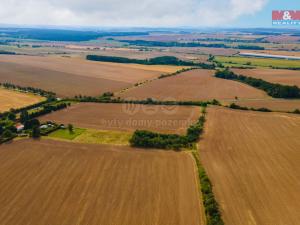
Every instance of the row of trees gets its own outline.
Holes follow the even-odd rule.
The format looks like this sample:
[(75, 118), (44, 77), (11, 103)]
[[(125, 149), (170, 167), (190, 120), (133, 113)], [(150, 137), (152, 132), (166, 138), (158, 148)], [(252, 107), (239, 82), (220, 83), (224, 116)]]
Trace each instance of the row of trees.
[(205, 106), (202, 112), (203, 114), (199, 119), (196, 124), (192, 125), (187, 130), (187, 132), (185, 136), (174, 134), (164, 134), (152, 132), (151, 131), (139, 130), (135, 131), (130, 141), (131, 146), (135, 147), (148, 148), (171, 149), (178, 150), (182, 148), (188, 148), (192, 147), (194, 143), (198, 140), (200, 136), (203, 131), (203, 128), (205, 120)]
[(244, 110), (260, 111), (263, 112), (271, 112), (273, 111), (267, 108), (260, 108), (254, 109), (256, 108), (250, 108), (242, 106), (240, 106), (234, 103), (231, 103), (229, 106), (229, 108), (233, 109)]
[(28, 92), (40, 95), (41, 96), (48, 98), (55, 98), (56, 94), (53, 92), (43, 90), (38, 88), (30, 87), (24, 87), (17, 85), (9, 83), (0, 83), (0, 86), (2, 86), (7, 89), (19, 90), (21, 91)]
[(83, 96), (79, 96), (81, 95), (77, 96), (73, 99), (69, 99), (69, 100), (83, 102), (105, 103), (116, 103), (121, 104), (119, 103), (132, 104), (155, 105), (175, 105), (196, 106), (201, 106), (205, 107), (208, 105), (221, 105), (219, 101), (215, 99), (214, 99), (210, 101), (163, 101), (157, 100), (150, 98), (143, 100), (128, 100), (117, 98), (106, 97), (100, 96), (101, 97)]
[(208, 225), (224, 225), (224, 223), (222, 219), (221, 214), (219, 207), (219, 205), (216, 200), (213, 191), (213, 187), (211, 183), (209, 178), (206, 173), (203, 166), (201, 164), (198, 153), (193, 151), (193, 155), (195, 159), (198, 170), (198, 174), (200, 182), (201, 188), (202, 198), (203, 204), (205, 209), (206, 221)]
[(152, 47), (198, 47), (217, 48), (230, 48), (243, 49), (260, 50), (264, 50), (265, 48), (261, 46), (253, 45), (243, 45), (233, 46), (227, 45), (223, 43), (202, 43), (198, 41), (196, 42), (165, 42), (155, 41), (137, 40), (121, 40), (121, 42), (125, 42), (131, 45), (143, 46)]
[(215, 73), (215, 77), (226, 79), (239, 81), (247, 84), (253, 87), (263, 90), (269, 95), (275, 98), (300, 98), (300, 88), (296, 86), (292, 86), (277, 84), (272, 83), (265, 81), (264, 80), (251, 77), (247, 77), (242, 75), (236, 75), (234, 72), (230, 71), (228, 68), (224, 70), (220, 70)]
[(71, 104), (63, 102), (62, 102), (60, 103), (51, 103), (43, 105), (39, 110), (36, 110), (30, 113), (26, 110), (22, 111), (20, 114), (20, 122), (23, 123), (34, 118), (50, 113), (56, 111), (66, 108)]
[[(250, 108), (243, 106), (238, 105), (234, 103), (231, 103), (228, 107), (232, 109), (243, 110), (259, 111), (262, 112), (271, 112), (273, 111), (267, 108), (261, 107), (263, 108), (254, 108), (252, 107)], [(300, 114), (300, 110), (299, 109), (295, 109), (294, 111), (287, 112), (289, 113)]]
[(159, 79), (161, 79), (169, 77), (178, 75), (182, 73), (196, 69), (198, 68), (193, 67), (191, 68), (184, 68), (173, 73), (165, 74), (160, 75), (158, 78)]
[(17, 53), (14, 52), (2, 50), (0, 50), (0, 56), (1, 54), (4, 55), (14, 55)]
[(133, 59), (122, 57), (109, 56), (91, 55), (87, 55), (86, 59), (89, 60), (95, 61), (110, 62), (133, 64), (154, 65), (166, 65), (187, 66), (195, 66), (200, 67), (204, 69), (214, 69), (214, 65), (213, 64), (199, 63), (195, 63), (191, 61), (185, 61), (181, 60), (176, 57), (172, 56), (167, 56), (157, 57), (149, 59)]

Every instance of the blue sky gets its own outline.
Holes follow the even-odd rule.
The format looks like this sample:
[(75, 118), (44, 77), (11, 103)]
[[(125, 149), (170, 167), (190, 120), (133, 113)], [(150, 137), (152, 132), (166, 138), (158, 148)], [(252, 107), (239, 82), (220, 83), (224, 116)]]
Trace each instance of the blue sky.
[(126, 27), (231, 27), (271, 27), (271, 11), (274, 9), (296, 9), (300, 10), (300, 0), (32, 0), (28, 1), (12, 0), (0, 0), (0, 23), (5, 24), (32, 25), (56, 25), (60, 26), (65, 25), (73, 26)]
[(272, 10), (300, 10), (300, 0), (270, 0), (263, 8), (263, 9), (255, 13), (254, 15), (242, 16), (240, 18), (236, 19), (232, 25), (232, 26), (239, 27), (272, 27), (272, 21), (271, 16)]

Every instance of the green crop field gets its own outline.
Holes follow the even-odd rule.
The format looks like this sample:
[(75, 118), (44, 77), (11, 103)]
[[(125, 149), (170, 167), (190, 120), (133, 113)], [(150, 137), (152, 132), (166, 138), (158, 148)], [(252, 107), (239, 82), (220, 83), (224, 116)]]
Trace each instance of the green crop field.
[(300, 68), (300, 60), (296, 60), (276, 59), (262, 58), (246, 57), (242, 57), (232, 56), (234, 57), (217, 56), (215, 60), (221, 63), (225, 66), (239, 66), (244, 67), (242, 66), (253, 67), (253, 66), (260, 67), (268, 67), (287, 68)]

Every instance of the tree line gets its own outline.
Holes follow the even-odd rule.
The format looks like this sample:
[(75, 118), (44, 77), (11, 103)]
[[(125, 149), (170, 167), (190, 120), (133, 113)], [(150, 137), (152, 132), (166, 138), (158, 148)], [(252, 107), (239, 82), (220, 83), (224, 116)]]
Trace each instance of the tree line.
[(1, 54), (4, 55), (16, 55), (16, 53), (14, 52), (2, 50), (0, 50), (0, 56)]
[(222, 219), (221, 214), (219, 207), (219, 205), (216, 200), (213, 191), (213, 187), (209, 178), (206, 173), (204, 168), (201, 164), (199, 157), (199, 154), (196, 152), (192, 153), (195, 159), (198, 170), (198, 174), (201, 186), (202, 200), (205, 210), (206, 219), (206, 223), (209, 225), (224, 225), (224, 223)]
[[(260, 108), (252, 108), (254, 107), (249, 108), (244, 106), (237, 105), (236, 103), (231, 103), (228, 107), (228, 108), (240, 110), (249, 110), (253, 111), (268, 112), (273, 112), (272, 110), (264, 107)], [(287, 112), (288, 113), (300, 114), (300, 110), (299, 109), (295, 109), (295, 110)]]
[[(208, 105), (221, 105), (219, 101), (215, 99), (214, 99), (210, 101), (163, 101), (157, 100), (150, 98), (148, 98), (144, 100), (128, 100), (117, 98), (113, 98), (113, 93), (106, 93), (99, 97), (85, 96), (79, 95), (74, 97), (76, 98), (72, 99), (65, 99), (67, 100), (81, 102), (105, 103), (114, 103), (118, 104), (123, 103), (128, 104), (132, 104), (153, 105), (175, 105), (194, 106), (200, 106), (205, 107)], [(109, 96), (106, 95), (109, 94)]]
[(121, 42), (125, 42), (131, 45), (143, 46), (150, 47), (198, 47), (217, 48), (228, 48), (243, 49), (260, 50), (264, 50), (265, 48), (261, 46), (253, 45), (239, 45), (235, 47), (236, 46), (230, 46), (223, 43), (210, 43), (190, 42), (166, 42), (156, 41), (136, 40), (118, 40)]
[(238, 81), (247, 84), (251, 86), (262, 90), (272, 97), (277, 98), (286, 98), (290, 99), (295, 98), (300, 98), (300, 88), (296, 86), (292, 86), (272, 83), (259, 79), (242, 75), (236, 75), (234, 72), (230, 71), (228, 68), (224, 70), (219, 70), (215, 73), (215, 77), (225, 79)]
[(0, 86), (2, 86), (7, 89), (18, 90), (26, 92), (34, 93), (47, 98), (53, 98), (57, 95), (53, 92), (47, 91), (37, 88), (31, 87), (24, 87), (10, 83), (0, 83)]
[(88, 60), (95, 61), (110, 62), (121, 63), (132, 64), (153, 65), (166, 65), (187, 66), (196, 66), (205, 69), (213, 69), (215, 68), (213, 64), (200, 63), (196, 63), (191, 61), (185, 61), (181, 60), (176, 57), (172, 56), (164, 56), (147, 59), (132, 59), (124, 57), (109, 56), (93, 55), (87, 55), (86, 58)]

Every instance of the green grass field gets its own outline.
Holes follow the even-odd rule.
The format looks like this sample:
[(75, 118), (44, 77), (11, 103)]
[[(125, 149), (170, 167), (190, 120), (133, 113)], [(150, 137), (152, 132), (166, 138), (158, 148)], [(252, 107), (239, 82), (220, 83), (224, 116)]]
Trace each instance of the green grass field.
[(104, 144), (123, 145), (129, 145), (129, 141), (132, 137), (132, 133), (116, 131), (108, 131), (96, 130), (88, 129), (80, 135), (73, 140), (76, 142), (94, 144)]
[(225, 66), (241, 66), (254, 67), (252, 66), (259, 67), (268, 67), (287, 68), (300, 68), (300, 60), (295, 60), (275, 59), (262, 58), (246, 57), (241, 57), (235, 56), (231, 57), (221, 56), (217, 56), (215, 60), (221, 63)]
[(126, 132), (114, 131), (110, 131), (96, 130), (90, 129), (74, 128), (74, 129), (73, 133), (70, 133), (68, 129), (60, 129), (49, 134), (47, 138), (58, 139), (63, 139), (69, 141), (81, 143), (94, 144), (102, 144), (123, 145), (129, 145), (129, 141), (132, 137), (132, 133)]
[(48, 136), (54, 138), (64, 139), (69, 140), (73, 140), (77, 137), (79, 136), (87, 130), (79, 128), (74, 128), (73, 132), (69, 132), (69, 130), (67, 129), (60, 129), (49, 134)]

